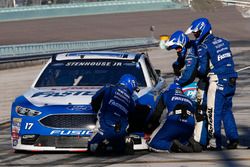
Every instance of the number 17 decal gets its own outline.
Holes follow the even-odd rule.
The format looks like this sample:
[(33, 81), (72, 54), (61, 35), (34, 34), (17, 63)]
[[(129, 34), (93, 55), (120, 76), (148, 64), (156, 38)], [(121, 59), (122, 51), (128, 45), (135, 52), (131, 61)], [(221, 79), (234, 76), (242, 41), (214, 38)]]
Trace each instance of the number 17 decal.
[(30, 130), (32, 127), (34, 123), (26, 123), (25, 125), (25, 129), (28, 130)]

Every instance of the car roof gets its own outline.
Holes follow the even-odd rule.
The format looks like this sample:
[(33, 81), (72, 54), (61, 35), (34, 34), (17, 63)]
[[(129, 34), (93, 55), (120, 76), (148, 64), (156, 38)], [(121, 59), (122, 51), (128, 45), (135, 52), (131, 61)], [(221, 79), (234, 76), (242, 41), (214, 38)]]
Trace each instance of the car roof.
[(58, 61), (67, 60), (84, 59), (114, 59), (131, 60), (140, 59), (141, 56), (145, 54), (141, 53), (137, 53), (127, 52), (122, 52), (104, 51), (81, 51), (83, 52), (78, 52), (62, 53), (55, 56), (57, 57), (53, 57)]

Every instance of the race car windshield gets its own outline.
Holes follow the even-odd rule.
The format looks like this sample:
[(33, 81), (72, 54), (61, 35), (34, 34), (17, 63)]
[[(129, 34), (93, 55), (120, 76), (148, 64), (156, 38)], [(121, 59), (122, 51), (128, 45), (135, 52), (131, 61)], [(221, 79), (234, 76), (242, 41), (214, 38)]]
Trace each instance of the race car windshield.
[(139, 87), (146, 87), (146, 83), (141, 67), (140, 63), (132, 61), (116, 60), (83, 60), (79, 61), (79, 60), (67, 61), (54, 62), (48, 65), (40, 77), (34, 87), (45, 87), (68, 86), (103, 86), (107, 84), (116, 84), (119, 80), (122, 75), (127, 74), (132, 74), (137, 78)]

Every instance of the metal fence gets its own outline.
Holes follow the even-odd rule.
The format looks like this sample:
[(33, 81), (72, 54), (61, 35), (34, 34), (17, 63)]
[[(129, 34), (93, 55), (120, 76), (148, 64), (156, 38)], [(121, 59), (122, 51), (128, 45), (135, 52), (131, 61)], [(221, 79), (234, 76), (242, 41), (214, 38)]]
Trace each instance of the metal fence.
[(158, 40), (152, 37), (147, 37), (149, 38), (132, 38), (118, 39), (104, 40), (84, 41), (64, 42), (42, 43), (26, 44), (14, 45), (10, 45), (0, 46), (0, 64), (4, 62), (7, 62), (15, 60), (26, 59), (41, 58), (47, 55), (65, 52), (79, 51), (96, 50), (110, 50), (126, 48), (141, 47), (158, 46)]

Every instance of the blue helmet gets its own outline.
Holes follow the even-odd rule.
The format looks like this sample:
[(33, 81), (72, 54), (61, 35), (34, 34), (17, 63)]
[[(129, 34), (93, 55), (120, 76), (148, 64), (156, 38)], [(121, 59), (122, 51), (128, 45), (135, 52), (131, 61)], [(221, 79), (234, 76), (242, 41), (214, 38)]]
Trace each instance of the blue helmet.
[(211, 29), (212, 29), (211, 25), (208, 20), (207, 18), (199, 18), (195, 20), (194, 20), (189, 28), (187, 29), (186, 34), (194, 33), (194, 35), (196, 39), (196, 40), (199, 44), (203, 38), (204, 39), (207, 34), (210, 33)]
[[(189, 41), (189, 39), (187, 35), (182, 31), (179, 30), (175, 32), (171, 35), (170, 39), (166, 42), (166, 45), (168, 50), (174, 49), (178, 50), (177, 51), (178, 56), (184, 57), (186, 53), (186, 45)], [(180, 50), (177, 49), (180, 48)]]
[(131, 94), (134, 92), (132, 91), (139, 91), (138, 84), (137, 80), (136, 79), (133, 75), (129, 74), (124, 74), (120, 79), (118, 83), (122, 85), (126, 86)]

